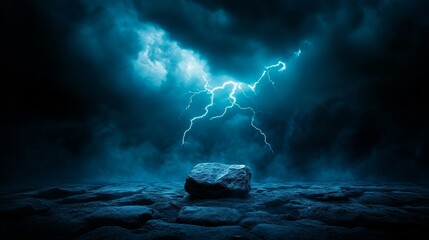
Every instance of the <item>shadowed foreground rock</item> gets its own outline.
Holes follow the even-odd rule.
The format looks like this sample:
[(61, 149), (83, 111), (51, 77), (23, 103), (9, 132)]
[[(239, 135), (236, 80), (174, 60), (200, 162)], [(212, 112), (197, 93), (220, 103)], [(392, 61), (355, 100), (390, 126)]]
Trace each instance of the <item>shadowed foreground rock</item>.
[(244, 165), (228, 165), (220, 163), (200, 163), (193, 167), (186, 180), (185, 189), (192, 197), (199, 198), (209, 198), (232, 197), (242, 197), (248, 194), (251, 188), (250, 183), (251, 173), (249, 168)]

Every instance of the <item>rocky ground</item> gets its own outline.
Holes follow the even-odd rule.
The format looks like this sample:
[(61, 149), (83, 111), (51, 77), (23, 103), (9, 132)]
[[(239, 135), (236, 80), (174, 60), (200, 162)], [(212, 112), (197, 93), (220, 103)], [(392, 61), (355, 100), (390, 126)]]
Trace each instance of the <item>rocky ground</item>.
[(191, 199), (183, 188), (183, 183), (138, 183), (98, 184), (84, 184), (20, 188), (2, 188), (0, 202), (0, 223), (1, 239), (184, 239), (353, 239), (420, 239), (419, 234), (426, 236), (429, 232), (429, 185), (393, 184), (382, 185), (372, 184), (319, 184), (305, 183), (295, 184), (253, 183), (251, 193), (245, 198), (209, 199)]

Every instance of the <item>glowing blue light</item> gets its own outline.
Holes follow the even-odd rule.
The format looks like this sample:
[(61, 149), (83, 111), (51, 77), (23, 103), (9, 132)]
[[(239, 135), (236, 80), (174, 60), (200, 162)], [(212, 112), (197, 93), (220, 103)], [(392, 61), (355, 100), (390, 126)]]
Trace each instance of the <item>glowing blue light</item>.
[(294, 52), (295, 56), (299, 57), (301, 53), (301, 49), (299, 49), (299, 50)]
[[(264, 142), (269, 148), (272, 153), (274, 153), (271, 144), (267, 141), (267, 137), (265, 133), (259, 128), (255, 125), (256, 111), (251, 107), (243, 107), (238, 104), (236, 95), (238, 89), (245, 97), (249, 98), (249, 96), (245, 93), (245, 89), (242, 87), (246, 87), (252, 91), (256, 95), (255, 89), (260, 82), (267, 76), (268, 81), (274, 86), (275, 82), (271, 80), (269, 73), (270, 70), (274, 68), (278, 68), (278, 72), (282, 72), (286, 69), (286, 65), (283, 61), (278, 61), (277, 63), (272, 65), (266, 66), (259, 79), (252, 84), (245, 84), (240, 82), (232, 81), (227, 81), (222, 83), (224, 84), (214, 87), (209, 87), (209, 81), (203, 76), (205, 82), (204, 89), (199, 91), (193, 92), (188, 92), (192, 94), (190, 97), (188, 104), (185, 111), (190, 107), (193, 102), (193, 98), (198, 95), (204, 93), (208, 94), (210, 97), (210, 103), (204, 107), (204, 113), (198, 116), (193, 117), (190, 121), (189, 127), (184, 131), (182, 138), (182, 145), (185, 144), (185, 140), (187, 135), (191, 130), (195, 121), (203, 118), (207, 116), (210, 108), (214, 105), (214, 98), (217, 91), (225, 90), (227, 86), (231, 88), (228, 97), (230, 104), (224, 108), (224, 111), (219, 115), (214, 116), (209, 119), (211, 120), (218, 119), (224, 117), (227, 112), (231, 109), (235, 107), (241, 110), (246, 111), (250, 111), (252, 115), (251, 119), (250, 124), (256, 131), (258, 131), (263, 138)], [(295, 52), (295, 56), (299, 56), (302, 50), (298, 50), (298, 52)]]

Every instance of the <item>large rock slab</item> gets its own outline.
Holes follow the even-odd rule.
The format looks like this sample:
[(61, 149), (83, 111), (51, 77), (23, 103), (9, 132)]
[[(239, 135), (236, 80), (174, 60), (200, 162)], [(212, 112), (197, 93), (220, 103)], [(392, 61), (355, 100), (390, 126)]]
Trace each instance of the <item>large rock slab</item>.
[(269, 223), (267, 224), (274, 223), (279, 224), (288, 223), (292, 220), (296, 220), (297, 219), (293, 216), (289, 214), (274, 214), (264, 211), (256, 211), (254, 212), (250, 212), (246, 213), (244, 217), (240, 220), (240, 225), (246, 227), (248, 227), (263, 223)]
[(143, 227), (138, 229), (134, 231), (134, 234), (138, 234), (142, 237), (140, 239), (158, 240), (162, 239), (181, 240), (243, 240), (261, 240), (257, 237), (244, 228), (239, 226), (229, 226), (207, 227), (188, 224), (169, 223), (159, 220), (149, 220)]
[(53, 188), (44, 189), (40, 191), (38, 191), (35, 195), (34, 193), (34, 197), (44, 199), (51, 200), (63, 198), (75, 195), (77, 195), (85, 193), (85, 191), (84, 189), (62, 188), (55, 187)]
[(150, 208), (143, 206), (114, 206), (112, 207), (104, 207), (100, 208), (91, 214), (86, 220), (89, 223), (95, 227), (102, 226), (118, 226), (131, 229), (139, 227), (152, 218), (154, 211)]
[(178, 222), (206, 226), (214, 226), (231, 225), (236, 223), (240, 220), (241, 215), (236, 209), (224, 207), (207, 207), (189, 206), (185, 206), (180, 210), (178, 217)]
[(244, 165), (230, 165), (219, 163), (200, 163), (193, 167), (186, 180), (185, 189), (192, 197), (201, 198), (237, 197), (242, 197), (248, 194), (251, 188), (250, 183), (251, 173), (249, 168)]
[(259, 224), (252, 228), (251, 232), (265, 240), (279, 240), (290, 239), (297, 240), (316, 239), (320, 240), (327, 239), (325, 240), (346, 239), (379, 239), (382, 237), (380, 233), (376, 231), (364, 228), (347, 228), (335, 226), (329, 226), (317, 221), (304, 219), (304, 220), (292, 221), (285, 225), (269, 224)]
[(116, 226), (103, 226), (89, 232), (83, 235), (78, 238), (80, 240), (96, 240), (101, 239), (99, 240), (112, 239), (123, 239), (128, 240), (137, 239), (141, 240), (142, 239), (147, 239), (145, 238), (144, 238), (140, 235), (135, 234), (124, 228)]
[(54, 204), (50, 202), (42, 200), (30, 198), (24, 198), (26, 199), (21, 199), (4, 201), (0, 201), (0, 220), (12, 220), (30, 216), (33, 215), (44, 215), (50, 212), (51, 208)]

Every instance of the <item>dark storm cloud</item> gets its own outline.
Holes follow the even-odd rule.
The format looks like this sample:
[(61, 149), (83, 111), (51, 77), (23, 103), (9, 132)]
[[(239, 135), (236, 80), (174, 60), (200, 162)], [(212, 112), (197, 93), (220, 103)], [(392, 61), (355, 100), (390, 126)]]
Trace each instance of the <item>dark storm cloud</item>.
[[(306, 39), (312, 38), (316, 35), (326, 33), (321, 31), (324, 23), (330, 23), (340, 11), (343, 11), (343, 19), (334, 19), (346, 22), (348, 30), (352, 30), (361, 24), (365, 10), (369, 8), (375, 9), (380, 5), (377, 1), (283, 1), (253, 1), (249, 2), (239, 1), (164, 1), (160, 4), (146, 1), (135, 0), (135, 4), (141, 19), (155, 22), (165, 29), (186, 46), (197, 49), (210, 59), (213, 67), (221, 71), (227, 71), (241, 75), (250, 69), (261, 68), (261, 64), (248, 61), (261, 52), (271, 59), (284, 58), (303, 45)], [(250, 70), (253, 75), (258, 72)]]
[[(2, 28), (5, 32), (2, 42), (2, 79), (7, 85), (2, 96), (2, 178), (9, 181), (28, 178), (41, 180), (130, 179), (180, 178), (195, 163), (203, 161), (243, 162), (252, 166), (257, 179), (320, 180), (424, 180), (428, 169), (427, 156), (428, 119), (424, 83), (427, 73), (429, 21), (425, 1), (216, 1), (135, 1), (117, 3), (98, 1), (12, 1), (2, 3)], [(255, 100), (258, 113), (257, 124), (266, 132), (276, 154), (271, 154), (255, 131), (249, 127), (249, 116), (245, 113), (228, 114), (224, 120), (199, 122), (189, 136), (188, 144), (180, 146), (182, 134), (193, 114), (199, 114), (205, 97), (198, 98), (197, 105), (181, 115), (188, 101), (186, 92), (202, 88), (200, 75), (209, 75), (214, 78), (224, 75), (246, 82), (255, 81), (266, 65), (280, 60), (289, 61), (286, 72), (272, 74), (277, 91), (262, 83)], [(300, 47), (303, 53), (297, 59), (294, 54)]]

